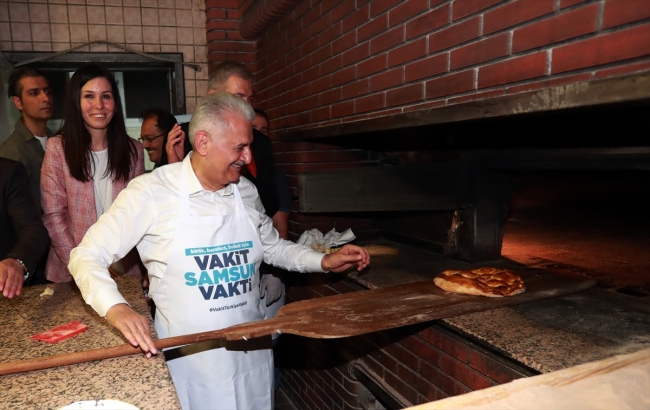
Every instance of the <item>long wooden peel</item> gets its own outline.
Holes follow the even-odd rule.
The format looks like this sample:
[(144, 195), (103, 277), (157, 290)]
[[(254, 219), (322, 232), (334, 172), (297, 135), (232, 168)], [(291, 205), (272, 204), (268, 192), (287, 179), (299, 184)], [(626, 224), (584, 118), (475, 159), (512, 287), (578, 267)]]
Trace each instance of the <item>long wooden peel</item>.
[[(233, 340), (244, 340), (269, 335), (277, 332), (315, 338), (335, 338), (348, 337), (450, 317), (564, 295), (593, 287), (596, 282), (586, 278), (553, 274), (547, 271), (533, 270), (519, 271), (527, 286), (527, 292), (512, 297), (494, 298), (454, 294), (443, 291), (429, 281), (313, 299), (292, 303), (280, 309), (278, 315), (272, 319), (238, 325), (219, 330), (155, 340), (157, 350), (216, 339)], [(0, 375), (24, 372), (142, 353), (139, 348), (125, 345), (0, 364)]]

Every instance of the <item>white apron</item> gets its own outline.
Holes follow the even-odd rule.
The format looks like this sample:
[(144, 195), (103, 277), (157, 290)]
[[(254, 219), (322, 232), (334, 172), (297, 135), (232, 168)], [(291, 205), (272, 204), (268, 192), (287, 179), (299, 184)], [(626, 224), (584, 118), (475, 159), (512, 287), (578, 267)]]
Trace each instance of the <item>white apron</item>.
[[(237, 186), (232, 184), (236, 202), (236, 213), (224, 216), (190, 216), (187, 172), (184, 167), (179, 182), (179, 220), (170, 258), (164, 276), (151, 296), (156, 305), (155, 326), (159, 337), (164, 338), (219, 329), (264, 318), (259, 303), (259, 266), (263, 258), (263, 250), (257, 231), (245, 210)], [(210, 342), (188, 345), (166, 351), (170, 372), (183, 410), (222, 409), (272, 409), (273, 358), (269, 338), (232, 342)]]

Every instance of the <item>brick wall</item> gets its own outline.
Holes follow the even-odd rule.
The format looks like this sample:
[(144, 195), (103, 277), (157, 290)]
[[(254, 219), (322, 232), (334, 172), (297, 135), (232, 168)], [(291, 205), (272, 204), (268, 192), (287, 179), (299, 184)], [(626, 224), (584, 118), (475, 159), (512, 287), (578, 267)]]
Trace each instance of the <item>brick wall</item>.
[[(650, 69), (650, 1), (640, 0), (304, 0), (256, 41), (237, 42), (236, 21), (251, 4), (251, 0), (207, 0), (210, 64), (232, 57), (248, 64), (256, 71), (256, 106), (267, 110), (275, 133), (353, 121), (429, 108)], [(274, 147), (277, 163), (289, 174), (292, 187), (297, 187), (296, 173), (301, 171), (377, 165), (378, 153), (357, 151), (313, 143), (277, 143)], [(302, 216), (292, 214), (290, 230), (293, 238), (314, 225), (341, 226), (358, 221), (358, 217)], [(371, 235), (376, 224), (368, 220), (371, 229), (365, 233)]]
[[(416, 405), (504, 383), (533, 374), (515, 363), (503, 359), (434, 322), (427, 324), (380, 332), (357, 337), (334, 340), (310, 339), (284, 335), (281, 347), (288, 346), (287, 351), (281, 352), (277, 361), (282, 370), (284, 389), (296, 405), (303, 409), (360, 409), (359, 397), (360, 385), (350, 373), (350, 365), (357, 362), (374, 377), (385, 381), (398, 395), (411, 404)], [(311, 275), (307, 278), (292, 276), (294, 284), (287, 291), (287, 302), (357, 291), (363, 288), (353, 283), (326, 275)]]
[(297, 129), (351, 121), (517, 92), (650, 68), (650, 2), (643, 0), (427, 0), (381, 0), (361, 1), (312, 0), (302, 2), (282, 20), (270, 28), (257, 44), (258, 92), (257, 103), (269, 111), (276, 129)]

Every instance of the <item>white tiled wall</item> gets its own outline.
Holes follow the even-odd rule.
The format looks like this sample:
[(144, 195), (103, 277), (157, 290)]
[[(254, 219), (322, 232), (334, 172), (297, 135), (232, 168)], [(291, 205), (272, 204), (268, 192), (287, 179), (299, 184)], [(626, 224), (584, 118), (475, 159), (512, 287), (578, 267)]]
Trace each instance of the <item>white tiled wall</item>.
[[(182, 52), (184, 61), (199, 64), (202, 68), (201, 73), (189, 68), (184, 68), (187, 113), (193, 112), (197, 99), (206, 93), (208, 79), (205, 0), (0, 0), (0, 50), (29, 51), (60, 51), (94, 40), (106, 40), (138, 51), (149, 52)], [(122, 50), (102, 45), (94, 45), (87, 49), (80, 49), (75, 51), (121, 52)]]

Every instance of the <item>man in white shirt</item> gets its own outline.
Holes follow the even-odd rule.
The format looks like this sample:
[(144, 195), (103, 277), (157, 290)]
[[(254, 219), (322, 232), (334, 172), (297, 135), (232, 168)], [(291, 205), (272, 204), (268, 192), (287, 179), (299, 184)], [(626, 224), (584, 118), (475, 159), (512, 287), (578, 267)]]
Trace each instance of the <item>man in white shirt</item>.
[[(136, 246), (149, 273), (150, 294), (157, 307), (155, 321), (157, 333), (160, 338), (213, 330), (264, 318), (260, 305), (258, 268), (262, 261), (290, 270), (341, 272), (355, 265), (359, 271), (368, 266), (370, 259), (366, 249), (347, 244), (339, 252), (325, 256), (308, 248), (280, 239), (264, 209), (253, 183), (239, 176), (241, 167), (250, 162), (251, 154), (253, 108), (243, 100), (223, 91), (205, 96), (199, 103), (190, 124), (190, 139), (194, 151), (181, 162), (168, 165), (135, 179), (119, 195), (109, 210), (91, 227), (78, 247), (72, 251), (68, 267), (87, 302), (123, 334), (133, 346), (138, 346), (149, 356), (157, 352), (152, 340), (147, 320), (128, 307), (106, 268)], [(216, 408), (271, 408), (273, 365), (270, 344), (260, 349), (252, 342), (238, 350), (210, 347), (180, 350), (168, 364), (183, 409)]]
[(10, 76), (8, 83), (8, 95), (16, 107), (21, 113), (21, 117), (15, 125), (15, 130), (0, 147), (0, 156), (20, 162), (24, 165), (28, 172), (28, 179), (31, 192), (38, 209), (41, 210), (40, 181), (40, 175), (44, 154), (46, 138), (53, 134), (47, 127), (47, 122), (53, 115), (52, 105), (53, 101), (51, 89), (48, 81), (42, 72), (36, 69), (27, 67), (15, 70)]

